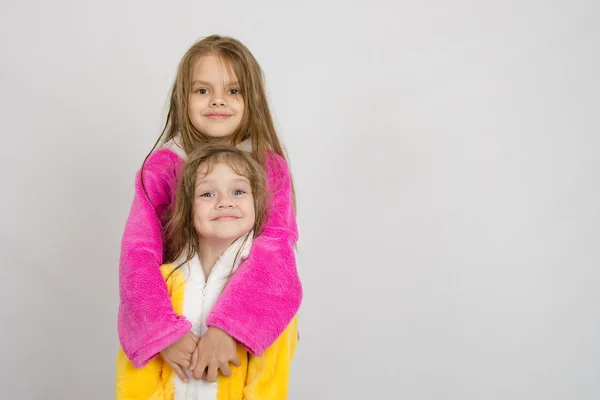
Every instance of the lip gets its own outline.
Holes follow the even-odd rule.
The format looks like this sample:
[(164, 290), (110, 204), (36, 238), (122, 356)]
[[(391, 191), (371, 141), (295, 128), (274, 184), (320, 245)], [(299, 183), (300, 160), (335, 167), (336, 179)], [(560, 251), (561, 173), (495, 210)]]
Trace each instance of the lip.
[(238, 219), (238, 217), (234, 216), (219, 216), (221, 217), (214, 218), (213, 221), (229, 221)]
[(208, 113), (210, 114), (205, 114), (206, 117), (211, 119), (220, 120), (226, 119), (232, 116), (231, 114), (217, 113)]

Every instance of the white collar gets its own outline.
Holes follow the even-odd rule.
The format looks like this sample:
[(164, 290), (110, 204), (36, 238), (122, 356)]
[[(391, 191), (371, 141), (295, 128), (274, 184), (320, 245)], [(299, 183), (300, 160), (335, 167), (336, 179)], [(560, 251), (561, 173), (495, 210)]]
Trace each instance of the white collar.
[[(163, 144), (161, 148), (166, 148), (171, 150), (176, 153), (179, 157), (185, 161), (187, 160), (187, 155), (185, 151), (181, 142), (181, 136), (177, 135), (171, 139)], [(242, 142), (236, 146), (238, 148), (246, 152), (251, 152), (253, 151), (251, 139), (247, 139)]]
[[(203, 282), (225, 279), (231, 274), (236, 271), (239, 266), (248, 256), (250, 252), (253, 240), (253, 232), (251, 232), (245, 241), (246, 235), (239, 238), (226, 249), (216, 262), (211, 271), (207, 280), (204, 274), (203, 269), (197, 253), (187, 264), (183, 265), (181, 269), (186, 279), (202, 278)], [(239, 251), (239, 255), (236, 261), (236, 256)]]

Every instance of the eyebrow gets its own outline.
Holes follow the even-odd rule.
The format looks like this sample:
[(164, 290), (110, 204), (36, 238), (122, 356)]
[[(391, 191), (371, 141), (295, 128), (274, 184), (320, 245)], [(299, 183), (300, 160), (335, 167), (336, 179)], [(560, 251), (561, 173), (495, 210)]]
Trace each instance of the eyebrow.
[[(208, 86), (212, 86), (212, 83), (206, 81), (200, 80), (194, 80), (193, 82), (192, 80), (192, 85), (196, 85), (198, 84)], [(240, 82), (236, 81), (230, 81), (226, 83), (225, 82), (225, 86), (238, 86)]]
[[(196, 183), (195, 187), (201, 186), (203, 184), (209, 184), (215, 182), (214, 179), (202, 179)], [(250, 185), (250, 183), (248, 179), (241, 178), (237, 178), (231, 181), (234, 183), (242, 183)]]

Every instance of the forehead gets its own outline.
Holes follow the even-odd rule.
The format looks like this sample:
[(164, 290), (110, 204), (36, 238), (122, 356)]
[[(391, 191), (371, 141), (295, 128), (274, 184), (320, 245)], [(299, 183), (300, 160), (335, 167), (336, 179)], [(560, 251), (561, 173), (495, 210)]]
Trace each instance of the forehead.
[(196, 184), (211, 183), (224, 183), (232, 181), (242, 181), (249, 182), (246, 172), (241, 165), (238, 166), (224, 160), (219, 160), (208, 163), (204, 163), (199, 166), (196, 175)]
[(234, 72), (231, 63), (223, 57), (211, 54), (207, 55), (204, 55), (198, 58), (193, 67), (192, 74), (192, 81), (197, 81), (199, 80), (212, 83), (219, 83), (223, 82), (227, 83), (231, 83), (237, 80)]

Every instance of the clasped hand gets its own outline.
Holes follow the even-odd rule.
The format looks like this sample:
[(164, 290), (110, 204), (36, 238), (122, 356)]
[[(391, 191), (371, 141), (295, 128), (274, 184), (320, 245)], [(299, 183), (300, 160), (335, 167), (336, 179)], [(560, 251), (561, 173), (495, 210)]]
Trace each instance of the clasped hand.
[(237, 355), (236, 343), (234, 339), (222, 330), (213, 327), (209, 327), (205, 335), (200, 338), (196, 336), (190, 331), (175, 343), (161, 351), (161, 355), (173, 370), (183, 381), (188, 382), (189, 378), (185, 370), (190, 371), (191, 375), (194, 379), (203, 379), (210, 382), (216, 382), (219, 372), (224, 376), (231, 376), (230, 362), (237, 366), (240, 366), (240, 361)]

